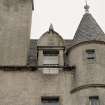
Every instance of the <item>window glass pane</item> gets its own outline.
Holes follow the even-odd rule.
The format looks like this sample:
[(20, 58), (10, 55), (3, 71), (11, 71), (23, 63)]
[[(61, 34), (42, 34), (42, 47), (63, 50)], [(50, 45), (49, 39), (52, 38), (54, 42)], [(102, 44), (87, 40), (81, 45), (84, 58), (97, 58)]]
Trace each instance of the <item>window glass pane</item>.
[(89, 97), (90, 103), (90, 105), (99, 105), (99, 97), (97, 96), (91, 96), (93, 97)]
[(44, 103), (41, 105), (59, 105), (59, 103)]
[(58, 64), (58, 56), (44, 56), (43, 62), (44, 66), (46, 64), (50, 64), (54, 65)]

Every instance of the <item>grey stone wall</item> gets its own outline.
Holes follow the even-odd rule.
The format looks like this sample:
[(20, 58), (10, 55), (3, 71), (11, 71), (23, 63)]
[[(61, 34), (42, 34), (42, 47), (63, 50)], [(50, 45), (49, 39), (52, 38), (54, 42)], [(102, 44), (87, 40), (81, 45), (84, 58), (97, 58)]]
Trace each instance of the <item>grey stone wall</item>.
[[(4, 68), (0, 69), (0, 104), (3, 105), (41, 105), (41, 97), (44, 96), (59, 96), (60, 98), (60, 105), (89, 105), (89, 96), (99, 96), (100, 101), (100, 105), (104, 105), (105, 103), (105, 69), (104, 65), (105, 66), (104, 62), (105, 46), (104, 44), (94, 44), (96, 43), (87, 44), (83, 43), (85, 44), (76, 47), (71, 50), (69, 54), (69, 64), (72, 65), (76, 65), (76, 71), (64, 71), (60, 70), (59, 74), (53, 75), (47, 75), (43, 74), (41, 70), (31, 71), (30, 72), (30, 68), (24, 68), (26, 69), (21, 68), (21, 70), (17, 68), (16, 68), (13, 70), (10, 68), (7, 69), (11, 71), (4, 71)], [(87, 62), (84, 55), (84, 51), (87, 49), (94, 49), (92, 48), (96, 49), (96, 63), (91, 64), (87, 63)], [(92, 87), (88, 86), (91, 84), (95, 85), (96, 84), (100, 85), (101, 86)], [(74, 88), (75, 91), (71, 92)], [(86, 86), (88, 87), (83, 87)], [(102, 85), (103, 83), (103, 87)]]
[(3, 105), (41, 105), (41, 97), (44, 96), (59, 96), (60, 100), (60, 105), (70, 105), (71, 101), (70, 90), (71, 83), (70, 81), (71, 75), (70, 77), (70, 72), (66, 72), (60, 71), (61, 72), (57, 75), (45, 75), (40, 71), (26, 71), (22, 70), (24, 71), (0, 71), (0, 104)]
[[(103, 44), (94, 44), (96, 43), (86, 44), (85, 43), (83, 44), (78, 46), (71, 50), (70, 54), (69, 55), (69, 63), (70, 65), (74, 65), (76, 66), (76, 70), (74, 74), (73, 75), (73, 85), (77, 86), (76, 87), (87, 84), (105, 84), (105, 45)], [(95, 49), (96, 51), (96, 61), (93, 63), (89, 62), (91, 63), (87, 62), (87, 59), (85, 53), (86, 49)]]
[[(72, 82), (71, 85), (72, 104), (73, 105), (89, 105), (89, 96), (99, 96), (100, 101), (100, 105), (104, 105), (105, 103), (105, 46), (104, 44), (94, 43), (89, 43), (91, 44), (83, 43), (85, 44), (81, 44), (73, 48), (69, 53), (69, 63), (70, 65), (74, 65), (76, 66), (76, 70), (70, 74), (72, 75), (71, 82)], [(93, 63), (91, 63), (87, 62), (85, 51), (87, 49), (95, 49), (96, 53), (96, 61)]]
[(32, 1), (30, 0), (0, 0), (0, 50), (0, 65), (26, 65), (27, 57), (27, 51), (29, 46), (29, 42), (31, 26), (32, 7)]

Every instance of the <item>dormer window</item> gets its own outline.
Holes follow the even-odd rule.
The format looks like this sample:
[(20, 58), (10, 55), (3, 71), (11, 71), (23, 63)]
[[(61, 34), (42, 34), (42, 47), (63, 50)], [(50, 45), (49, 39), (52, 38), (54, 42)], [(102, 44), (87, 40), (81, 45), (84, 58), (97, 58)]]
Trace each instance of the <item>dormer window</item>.
[(59, 51), (57, 50), (44, 50), (43, 53), (44, 57), (43, 55), (43, 65), (48, 66), (57, 66), (59, 64), (58, 59)]
[(62, 71), (64, 64), (64, 41), (62, 37), (55, 31), (52, 25), (50, 25), (49, 30), (50, 31), (45, 32), (40, 38), (37, 43), (38, 55), (38, 66), (40, 66), (42, 67), (38, 69), (43, 71), (42, 72), (45, 74), (58, 74), (61, 69)]

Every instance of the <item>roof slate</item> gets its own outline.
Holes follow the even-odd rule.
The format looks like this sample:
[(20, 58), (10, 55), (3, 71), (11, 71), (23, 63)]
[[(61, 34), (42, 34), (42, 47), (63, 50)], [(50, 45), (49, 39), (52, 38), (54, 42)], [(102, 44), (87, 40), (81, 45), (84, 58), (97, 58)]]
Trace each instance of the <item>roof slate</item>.
[(74, 37), (74, 40), (82, 40), (80, 41), (89, 40), (93, 40), (98, 39), (96, 38), (102, 35), (104, 35), (104, 33), (100, 27), (97, 23), (96, 21), (90, 13), (85, 13), (83, 17), (77, 30)]

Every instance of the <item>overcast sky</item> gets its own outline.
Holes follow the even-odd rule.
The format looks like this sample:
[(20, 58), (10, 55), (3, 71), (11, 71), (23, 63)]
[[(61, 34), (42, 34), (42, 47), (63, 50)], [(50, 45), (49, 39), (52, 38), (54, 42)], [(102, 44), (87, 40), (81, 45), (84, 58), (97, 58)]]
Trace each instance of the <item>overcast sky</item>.
[[(52, 23), (54, 27), (54, 30), (60, 34), (64, 39), (69, 39), (73, 38), (74, 35), (80, 22), (82, 17), (85, 12), (84, 11), (85, 0), (34, 0), (34, 4), (35, 10), (33, 11), (32, 24), (31, 34), (31, 38), (36, 39), (40, 38), (40, 37), (44, 32), (48, 31), (50, 23)], [(100, 26), (103, 30), (105, 33), (105, 0), (88, 0), (88, 4), (90, 5), (90, 12), (96, 20)]]

